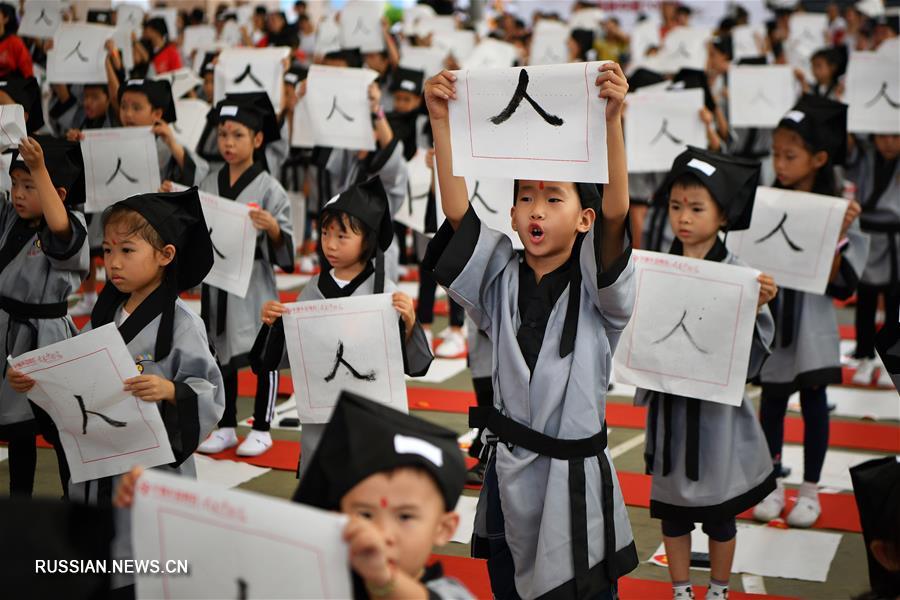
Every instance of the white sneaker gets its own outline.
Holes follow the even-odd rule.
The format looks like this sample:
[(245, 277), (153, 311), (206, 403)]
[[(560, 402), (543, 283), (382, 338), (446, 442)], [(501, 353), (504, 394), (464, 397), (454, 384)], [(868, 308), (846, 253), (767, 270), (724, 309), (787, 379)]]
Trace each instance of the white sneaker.
[(877, 382), (878, 387), (890, 388), (894, 388), (894, 384), (891, 375), (882, 364)]
[(877, 361), (873, 358), (862, 358), (859, 362), (857, 369), (852, 378), (852, 383), (858, 385), (866, 386), (871, 385), (875, 370), (877, 366)]
[(466, 342), (461, 333), (451, 332), (444, 339), (435, 350), (435, 356), (442, 358), (454, 358), (466, 352)]
[(756, 520), (766, 523), (780, 517), (785, 505), (785, 493), (783, 480), (780, 477), (777, 481), (776, 488), (754, 508), (753, 515)]
[(238, 444), (236, 433), (234, 428), (220, 428), (210, 434), (206, 440), (198, 446), (197, 450), (202, 453), (209, 454), (219, 453)]
[(73, 317), (78, 316), (89, 316), (92, 312), (97, 300), (97, 293), (86, 293), (81, 296), (81, 298), (73, 307), (69, 309), (68, 314)]
[(805, 496), (798, 496), (796, 504), (787, 516), (787, 524), (793, 527), (804, 528), (810, 528), (818, 519), (821, 514), (821, 506), (818, 497), (812, 498)]
[(270, 432), (251, 430), (247, 437), (237, 448), (236, 455), (244, 457), (251, 457), (260, 456), (271, 448), (273, 443)]

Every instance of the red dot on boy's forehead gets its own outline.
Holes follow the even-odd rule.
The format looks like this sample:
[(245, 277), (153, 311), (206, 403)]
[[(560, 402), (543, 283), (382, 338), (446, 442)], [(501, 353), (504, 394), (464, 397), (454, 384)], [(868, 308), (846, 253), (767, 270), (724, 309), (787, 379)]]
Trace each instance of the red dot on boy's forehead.
[(539, 189), (542, 190), (544, 189), (544, 183), (543, 181), (539, 181)]
[(383, 497), (380, 500), (380, 506), (383, 508), (387, 508), (388, 504), (387, 498)]

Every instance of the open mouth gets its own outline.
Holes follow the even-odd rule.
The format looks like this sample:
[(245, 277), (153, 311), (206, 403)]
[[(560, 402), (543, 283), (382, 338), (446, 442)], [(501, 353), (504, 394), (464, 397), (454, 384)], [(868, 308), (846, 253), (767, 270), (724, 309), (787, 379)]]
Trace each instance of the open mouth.
[(543, 230), (539, 225), (535, 224), (531, 224), (529, 227), (529, 237), (532, 243), (536, 244), (541, 242), (544, 238), (545, 234)]

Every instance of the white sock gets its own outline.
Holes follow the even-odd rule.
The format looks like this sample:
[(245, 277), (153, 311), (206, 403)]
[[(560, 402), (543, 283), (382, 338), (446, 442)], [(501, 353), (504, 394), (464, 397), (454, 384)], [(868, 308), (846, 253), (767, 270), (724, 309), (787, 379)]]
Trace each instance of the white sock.
[(808, 482), (804, 481), (801, 485), (799, 492), (799, 496), (809, 498), (813, 500), (818, 500), (818, 487), (817, 483)]
[(694, 597), (691, 584), (688, 580), (687, 582), (673, 582), (673, 600), (693, 600)]
[(727, 582), (723, 583), (710, 580), (710, 582), (706, 596), (706, 600), (726, 600), (728, 596), (728, 586)]

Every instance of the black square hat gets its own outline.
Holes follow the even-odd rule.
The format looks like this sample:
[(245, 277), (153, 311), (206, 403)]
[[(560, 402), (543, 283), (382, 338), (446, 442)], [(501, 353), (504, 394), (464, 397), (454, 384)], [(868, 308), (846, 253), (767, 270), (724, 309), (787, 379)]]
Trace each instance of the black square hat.
[(845, 163), (847, 148), (847, 105), (821, 96), (805, 94), (789, 112), (779, 122), (778, 127), (795, 131), (816, 151), (826, 151), (833, 164), (838, 165)]
[(218, 55), (218, 51), (211, 52), (205, 52), (203, 60), (201, 64), (200, 71), (201, 76), (214, 73), (215, 69), (215, 62), (214, 62)]
[(86, 22), (91, 23), (95, 23), (107, 25), (112, 25), (113, 17), (113, 10), (95, 9), (91, 9), (87, 11)]
[(353, 185), (327, 202), (322, 208), (322, 212), (329, 211), (342, 211), (359, 219), (376, 234), (378, 248), (385, 252), (392, 242), (394, 234), (388, 198), (381, 181), (377, 175), (362, 183)]
[(661, 74), (655, 71), (642, 67), (640, 67), (634, 71), (628, 79), (629, 91), (635, 92), (640, 88), (660, 83), (665, 81), (665, 77)]
[(198, 286), (209, 272), (214, 262), (212, 243), (202, 209), (197, 188), (193, 187), (185, 191), (168, 193), (149, 193), (132, 196), (112, 206), (123, 205), (141, 214), (160, 235), (165, 243), (176, 246), (177, 286), (179, 292)]
[(341, 499), (349, 490), (371, 475), (402, 467), (414, 466), (423, 468), (432, 475), (443, 497), (446, 510), (454, 509), (465, 482), (466, 472), (465, 463), (454, 432), (416, 417), (402, 413), (379, 403), (343, 390), (319, 444), (312, 457), (302, 480), (293, 497), (295, 501), (329, 510), (338, 510)]
[(395, 71), (389, 89), (391, 93), (399, 91), (404, 91), (416, 95), (421, 95), (423, 91), (424, 81), (424, 72), (420, 70), (410, 69), (402, 67), (398, 67)]
[(880, 598), (894, 598), (900, 595), (900, 573), (888, 571), (876, 560), (869, 547), (870, 543), (875, 540), (884, 540), (893, 541), (897, 539), (900, 516), (900, 463), (896, 457), (888, 456), (867, 461), (850, 468), (850, 473), (867, 553), (870, 584), (873, 592)]
[(756, 190), (759, 183), (761, 166), (758, 161), (726, 155), (688, 145), (688, 148), (676, 158), (665, 180), (654, 196), (654, 201), (661, 204), (667, 202), (672, 184), (680, 176), (687, 173), (695, 175), (708, 190), (725, 215), (729, 231), (745, 230), (750, 226)]
[(715, 112), (716, 104), (710, 89), (708, 79), (704, 71), (695, 69), (683, 68), (674, 76), (670, 90), (699, 88), (704, 90), (704, 103), (707, 109)]
[(220, 124), (226, 120), (232, 120), (245, 125), (252, 130), (263, 132), (264, 145), (280, 139), (280, 130), (274, 108), (266, 92), (228, 93), (208, 114), (207, 119)]
[(284, 73), (284, 82), (289, 85), (294, 86), (308, 78), (308, 68), (298, 64), (294, 64)]
[(163, 111), (161, 119), (167, 123), (172, 123), (176, 122), (177, 118), (175, 103), (172, 93), (170, 81), (164, 80), (156, 80), (146, 78), (128, 79), (119, 91), (119, 101), (125, 92), (136, 92), (144, 94), (153, 108), (161, 108)]
[[(72, 206), (83, 204), (85, 200), (85, 187), (83, 158), (80, 144), (48, 135), (34, 135), (33, 137), (41, 146), (44, 156), (44, 161), (54, 186), (65, 189), (67, 193), (65, 203)], [(15, 168), (30, 171), (16, 149), (13, 154), (9, 170), (10, 174)]]
[(0, 91), (5, 93), (16, 103), (22, 105), (27, 114), (26, 127), (29, 134), (33, 134), (44, 125), (43, 110), (41, 103), (41, 93), (39, 84), (33, 76), (28, 78), (13, 78), (0, 80)]

